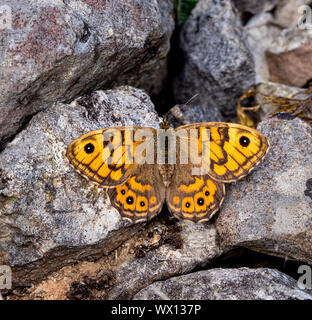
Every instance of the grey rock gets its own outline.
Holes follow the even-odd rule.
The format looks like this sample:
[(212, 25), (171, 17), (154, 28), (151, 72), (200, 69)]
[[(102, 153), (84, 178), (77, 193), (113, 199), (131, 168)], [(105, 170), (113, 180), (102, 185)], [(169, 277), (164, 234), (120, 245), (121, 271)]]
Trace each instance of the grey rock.
[(149, 251), (143, 258), (132, 258), (121, 265), (116, 276), (118, 282), (113, 287), (109, 294), (109, 299), (130, 299), (140, 290), (152, 283), (156, 281), (167, 279), (173, 276), (189, 272), (197, 266), (203, 266), (226, 251), (226, 248), (221, 249), (219, 244), (215, 226), (212, 224), (192, 224), (185, 222), (179, 222), (182, 227), (181, 238), (183, 242), (182, 248), (175, 248), (169, 244), (164, 244), (155, 250)]
[(177, 105), (172, 108), (166, 113), (165, 117), (168, 121), (173, 127), (177, 127), (186, 124), (200, 122), (212, 122), (210, 121), (220, 122), (224, 121), (224, 119), (220, 112), (219, 108), (212, 106), (205, 108), (200, 104), (196, 104), (190, 103), (192, 104)]
[(312, 231), (311, 227), (312, 215), (312, 200), (311, 196), (312, 168), (312, 134), (311, 127), (300, 119), (291, 117), (288, 113), (283, 113), (275, 116), (260, 123), (258, 129), (268, 138), (270, 145), (270, 149), (265, 159), (250, 175), (234, 184), (227, 185), (227, 194), (216, 222), (217, 229), (223, 244), (227, 246), (241, 246), (272, 255), (312, 263)]
[(180, 46), (184, 56), (183, 65), (180, 66), (180, 72), (177, 76), (174, 83), (174, 92), (175, 98), (178, 103), (184, 103), (194, 95), (198, 94), (203, 108), (208, 108), (211, 106), (218, 107), (223, 115), (229, 117), (235, 115), (236, 106), (238, 99), (248, 87), (254, 83), (255, 79), (254, 63), (249, 49), (243, 35), (236, 12), (230, 0), (205, 1), (200, 0), (192, 12), (192, 13), (184, 25), (181, 33), (180, 42)]
[(269, 81), (277, 82), (292, 86), (303, 87), (312, 78), (312, 70), (309, 58), (311, 54), (312, 47), (311, 43), (312, 35), (312, 31), (309, 26), (305, 29), (301, 29), (297, 27), (290, 29), (283, 30), (278, 37), (275, 38), (267, 49), (265, 54), (269, 72)]
[(174, 27), (174, 22), (171, 16), (172, 4), (170, 0), (159, 1), (155, 0), (147, 1), (130, 0), (100, 1), (78, 0), (55, 1), (3, 0), (1, 4), (10, 6), (12, 10), (12, 27), (0, 31), (0, 93), (0, 143), (3, 143), (13, 136), (30, 117), (55, 102), (69, 102), (87, 92), (126, 84), (147, 90), (150, 94), (159, 92), (166, 71), (166, 56), (170, 47), (170, 37)]
[(196, 272), (169, 279), (165, 281), (158, 281), (143, 289), (134, 296), (134, 300), (231, 300), (288, 300), (292, 299), (299, 300), (312, 300), (312, 294), (299, 289), (296, 281), (292, 278), (274, 269), (265, 268), (253, 269), (246, 268), (232, 269), (219, 269), (214, 269)]
[(66, 147), (72, 140), (89, 131), (111, 126), (136, 125), (159, 127), (160, 120), (148, 95), (140, 90), (129, 87), (122, 87), (115, 90), (95, 92), (88, 96), (84, 96), (69, 104), (58, 103), (33, 117), (26, 128), (12, 141), (0, 155), (0, 264), (7, 264), (13, 267), (13, 275), (14, 285), (24, 285), (40, 279), (49, 273), (77, 260), (100, 256), (108, 253), (134, 234), (140, 226), (138, 225), (128, 228), (128, 223), (121, 221), (116, 210), (110, 206), (110, 202), (103, 189), (89, 183), (71, 168), (65, 158)]
[(303, 23), (300, 28), (298, 25), (302, 19), (302, 14), (299, 13), (298, 8), (311, 1), (305, 0), (286, 0), (284, 1), (279, 1), (274, 13), (264, 11), (252, 17), (244, 27), (244, 31), (255, 62), (256, 78), (256, 83), (267, 81), (281, 82), (285, 84), (296, 86), (303, 86), (311, 73), (310, 66), (305, 57), (309, 57), (309, 44), (311, 40), (311, 31), (308, 25), (305, 29)]
[(264, 81), (268, 81), (269, 77), (269, 70), (265, 54), (267, 48), (271, 46), (271, 45), (280, 34), (281, 30), (278, 26), (274, 24), (274, 16), (270, 13), (265, 12), (256, 16), (255, 16), (248, 22), (244, 28), (244, 33), (246, 37), (249, 47), (253, 49), (251, 51), (255, 65), (256, 79), (256, 83), (260, 83)]
[(280, 0), (277, 5), (274, 12), (274, 16), (275, 20), (278, 25), (286, 28), (290, 28), (297, 27), (301, 19), (302, 21), (303, 13), (304, 13), (303, 9), (307, 6), (311, 4), (311, 0)]
[(275, 5), (282, 1), (280, 0), (264, 0), (258, 1), (260, 0), (232, 0), (237, 9), (241, 12), (248, 12), (254, 14), (260, 14), (258, 13), (269, 11), (273, 9)]

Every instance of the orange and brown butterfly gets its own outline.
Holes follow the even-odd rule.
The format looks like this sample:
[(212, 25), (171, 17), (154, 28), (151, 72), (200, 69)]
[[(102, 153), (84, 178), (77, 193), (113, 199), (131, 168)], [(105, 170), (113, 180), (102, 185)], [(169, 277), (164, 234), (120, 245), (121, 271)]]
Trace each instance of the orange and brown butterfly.
[[(167, 143), (162, 151), (157, 146), (159, 130), (140, 127), (112, 127), (93, 131), (83, 135), (70, 143), (67, 149), (66, 156), (72, 166), (87, 179), (107, 189), (112, 204), (118, 211), (122, 218), (134, 223), (149, 220), (160, 212), (165, 201), (170, 212), (177, 218), (196, 222), (208, 221), (220, 207), (225, 195), (225, 183), (229, 183), (240, 179), (247, 175), (263, 159), (269, 148), (269, 143), (262, 133), (256, 130), (239, 124), (214, 122), (206, 122), (185, 125), (174, 129), (174, 132), (186, 132), (184, 139), (188, 143), (176, 143), (174, 162), (168, 160), (173, 155)], [(208, 129), (209, 156), (203, 159), (209, 169), (193, 175), (193, 169), (197, 167), (190, 161), (183, 163), (180, 158), (184, 147), (189, 148), (189, 154), (200, 153), (203, 149), (204, 134)], [(199, 134), (198, 139), (194, 140), (191, 136), (192, 129), (198, 130)], [(165, 155), (165, 161), (159, 162), (158, 156), (161, 151)], [(146, 154), (155, 151), (148, 162), (146, 159)], [(140, 134), (136, 136), (143, 128), (145, 135)], [(134, 155), (141, 154), (141, 158)]]

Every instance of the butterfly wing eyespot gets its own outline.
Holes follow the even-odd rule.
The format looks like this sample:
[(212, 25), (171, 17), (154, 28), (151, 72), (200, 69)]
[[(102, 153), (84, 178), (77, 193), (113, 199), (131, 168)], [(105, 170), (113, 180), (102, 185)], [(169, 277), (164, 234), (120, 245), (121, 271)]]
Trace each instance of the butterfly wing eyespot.
[(250, 143), (250, 139), (244, 135), (241, 135), (239, 139), (239, 144), (243, 147), (248, 147)]

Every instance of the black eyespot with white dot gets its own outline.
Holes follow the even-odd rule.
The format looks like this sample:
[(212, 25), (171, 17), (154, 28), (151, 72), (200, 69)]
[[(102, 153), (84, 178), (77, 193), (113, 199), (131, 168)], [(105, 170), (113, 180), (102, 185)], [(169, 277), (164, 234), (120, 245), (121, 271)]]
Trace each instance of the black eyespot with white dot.
[(203, 206), (205, 202), (203, 198), (198, 198), (197, 203), (199, 206)]
[(209, 191), (205, 191), (205, 196), (209, 196), (210, 192), (209, 194)]
[(126, 200), (127, 204), (131, 205), (132, 203), (133, 205), (134, 200), (132, 196), (128, 196)]
[(90, 154), (94, 152), (95, 148), (93, 144), (91, 143), (89, 143), (85, 145), (84, 149), (87, 154)]
[(122, 189), (121, 192), (122, 195), (125, 195), (126, 192), (125, 189)]
[(188, 208), (190, 207), (190, 203), (188, 202), (187, 201), (185, 205), (187, 209)]
[(241, 136), (239, 140), (239, 142), (242, 147), (246, 147), (250, 144), (250, 140), (249, 138), (245, 136)]
[(145, 202), (143, 201), (141, 201), (140, 204), (141, 207), (144, 207), (145, 206)]

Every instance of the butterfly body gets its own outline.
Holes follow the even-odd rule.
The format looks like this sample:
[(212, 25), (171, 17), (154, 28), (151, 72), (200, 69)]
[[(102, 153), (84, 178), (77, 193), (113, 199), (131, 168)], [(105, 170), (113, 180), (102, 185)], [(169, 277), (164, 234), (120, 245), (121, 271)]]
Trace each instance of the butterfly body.
[(161, 130), (139, 127), (118, 127), (95, 130), (84, 135), (70, 143), (67, 149), (66, 155), (69, 161), (77, 171), (90, 180), (106, 188), (112, 204), (118, 211), (123, 219), (133, 222), (149, 220), (159, 213), (165, 201), (170, 212), (178, 218), (195, 222), (208, 221), (220, 207), (225, 195), (225, 183), (236, 181), (248, 174), (260, 161), (265, 155), (269, 147), (267, 139), (258, 131), (238, 124), (206, 122), (186, 125), (175, 129)]
[(168, 187), (171, 181), (174, 171), (174, 165), (170, 164), (160, 164), (162, 165), (158, 165), (158, 169), (162, 177), (163, 182), (166, 187)]

